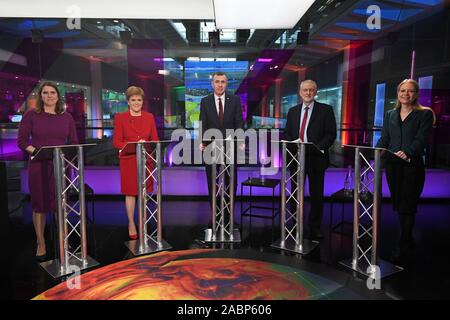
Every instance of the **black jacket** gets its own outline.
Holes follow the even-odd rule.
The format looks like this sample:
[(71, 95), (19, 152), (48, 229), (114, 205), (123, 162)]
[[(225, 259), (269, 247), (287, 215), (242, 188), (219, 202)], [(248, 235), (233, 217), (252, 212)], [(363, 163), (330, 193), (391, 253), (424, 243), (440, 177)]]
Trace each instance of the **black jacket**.
[[(309, 122), (306, 134), (308, 141), (317, 145), (319, 149), (323, 150), (326, 161), (326, 167), (329, 163), (329, 159), (328, 150), (332, 145), (335, 140), (337, 135), (336, 122), (332, 106), (315, 101), (314, 102), (314, 107)], [(300, 122), (300, 116), (302, 104), (299, 104), (289, 110), (284, 134), (285, 140), (293, 141), (299, 138)], [(318, 152), (314, 152), (313, 155), (318, 155)]]
[[(224, 121), (223, 125), (220, 125), (214, 98), (214, 94), (210, 94), (202, 99), (200, 105), (200, 120), (202, 124), (202, 128), (203, 132), (209, 129), (213, 128), (221, 130), (224, 135), (226, 129), (243, 129), (244, 127), (243, 119), (242, 114), (242, 109), (239, 97), (233, 94), (225, 93), (224, 114)], [(225, 136), (222, 138), (226, 138)]]
[(433, 121), (434, 117), (432, 111), (427, 109), (421, 110), (413, 110), (405, 119), (402, 124), (400, 116), (400, 109), (393, 109), (386, 112), (384, 119), (383, 126), (380, 138), (375, 147), (380, 147), (388, 149), (393, 152), (402, 151), (411, 159), (420, 159), (425, 153), (425, 148), (429, 140), (432, 131)]

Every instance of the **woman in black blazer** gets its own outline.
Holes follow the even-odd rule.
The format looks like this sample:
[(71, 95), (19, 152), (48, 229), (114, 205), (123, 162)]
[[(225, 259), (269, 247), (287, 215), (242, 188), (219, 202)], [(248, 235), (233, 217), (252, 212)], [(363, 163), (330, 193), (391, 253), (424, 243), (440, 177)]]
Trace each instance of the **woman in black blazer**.
[(415, 246), (413, 235), (413, 230), (418, 202), (424, 186), (425, 178), (425, 169), (423, 157), (425, 153), (425, 148), (430, 138), (434, 121), (434, 113), (430, 108), (421, 106), (418, 101), (418, 83), (411, 79), (406, 79), (397, 86), (397, 102), (395, 108), (386, 112), (384, 119), (381, 137), (376, 146), (389, 149), (397, 156), (385, 157), (386, 176), (391, 195), (394, 211), (398, 212), (401, 228), (401, 233), (398, 244), (392, 253), (392, 261), (397, 262), (403, 261), (410, 256)]

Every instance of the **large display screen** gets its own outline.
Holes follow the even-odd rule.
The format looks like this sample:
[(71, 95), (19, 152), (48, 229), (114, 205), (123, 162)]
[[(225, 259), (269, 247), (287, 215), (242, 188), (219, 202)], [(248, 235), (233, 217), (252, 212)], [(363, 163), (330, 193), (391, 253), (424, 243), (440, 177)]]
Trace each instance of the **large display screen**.
[(106, 120), (113, 119), (115, 114), (126, 111), (128, 108), (128, 104), (126, 96), (124, 92), (120, 92), (112, 90), (102, 89), (102, 109), (103, 119)]
[(201, 99), (211, 93), (212, 93), (211, 76), (214, 72), (223, 72), (227, 73), (228, 83), (227, 91), (234, 94), (237, 89), (246, 75), (248, 70), (248, 61), (185, 61), (185, 83), (186, 91), (185, 95), (186, 123), (186, 128), (197, 128), (200, 114), (200, 105)]

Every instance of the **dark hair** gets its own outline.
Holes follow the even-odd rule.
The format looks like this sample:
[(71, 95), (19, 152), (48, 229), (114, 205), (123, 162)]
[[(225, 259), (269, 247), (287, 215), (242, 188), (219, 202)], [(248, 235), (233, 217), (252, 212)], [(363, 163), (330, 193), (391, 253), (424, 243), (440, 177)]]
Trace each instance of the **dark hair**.
[(130, 86), (126, 91), (126, 96), (127, 100), (129, 100), (131, 96), (136, 95), (140, 95), (143, 100), (145, 96), (144, 91), (141, 87), (134, 86)]
[(64, 104), (61, 98), (61, 96), (58, 88), (56, 84), (52, 82), (44, 82), (39, 89), (38, 94), (38, 98), (36, 107), (35, 112), (39, 113), (43, 112), (44, 108), (44, 104), (42, 98), (42, 92), (44, 87), (47, 86), (54, 88), (56, 92), (58, 97), (58, 101), (56, 102), (55, 111), (58, 114), (63, 113), (65, 110)]
[(225, 72), (217, 71), (219, 72), (215, 72), (212, 74), (212, 78), (213, 80), (215, 76), (224, 76), (228, 78), (226, 73)]

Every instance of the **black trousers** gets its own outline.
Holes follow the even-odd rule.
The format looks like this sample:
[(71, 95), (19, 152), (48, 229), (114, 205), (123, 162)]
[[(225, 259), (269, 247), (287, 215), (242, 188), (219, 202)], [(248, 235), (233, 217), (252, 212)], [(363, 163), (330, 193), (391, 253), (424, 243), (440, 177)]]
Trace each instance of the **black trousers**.
[[(311, 206), (308, 219), (309, 228), (312, 230), (316, 230), (320, 228), (323, 218), (323, 208), (324, 178), (326, 167), (326, 160), (319, 156), (314, 155), (310, 156), (306, 155), (305, 160), (305, 181), (308, 177)], [(297, 176), (295, 173), (297, 170), (297, 163), (292, 163), (288, 168), (291, 174), (292, 179), (291, 182), (291, 192), (297, 187)], [(296, 205), (294, 201), (290, 202), (291, 211), (295, 212)]]
[(425, 182), (425, 167), (422, 158), (418, 158), (416, 159), (412, 159), (410, 163), (404, 161), (399, 159), (389, 159), (385, 164), (386, 172), (386, 176), (391, 196), (393, 208), (396, 211), (401, 214), (412, 215), (416, 214), (418, 204)]

